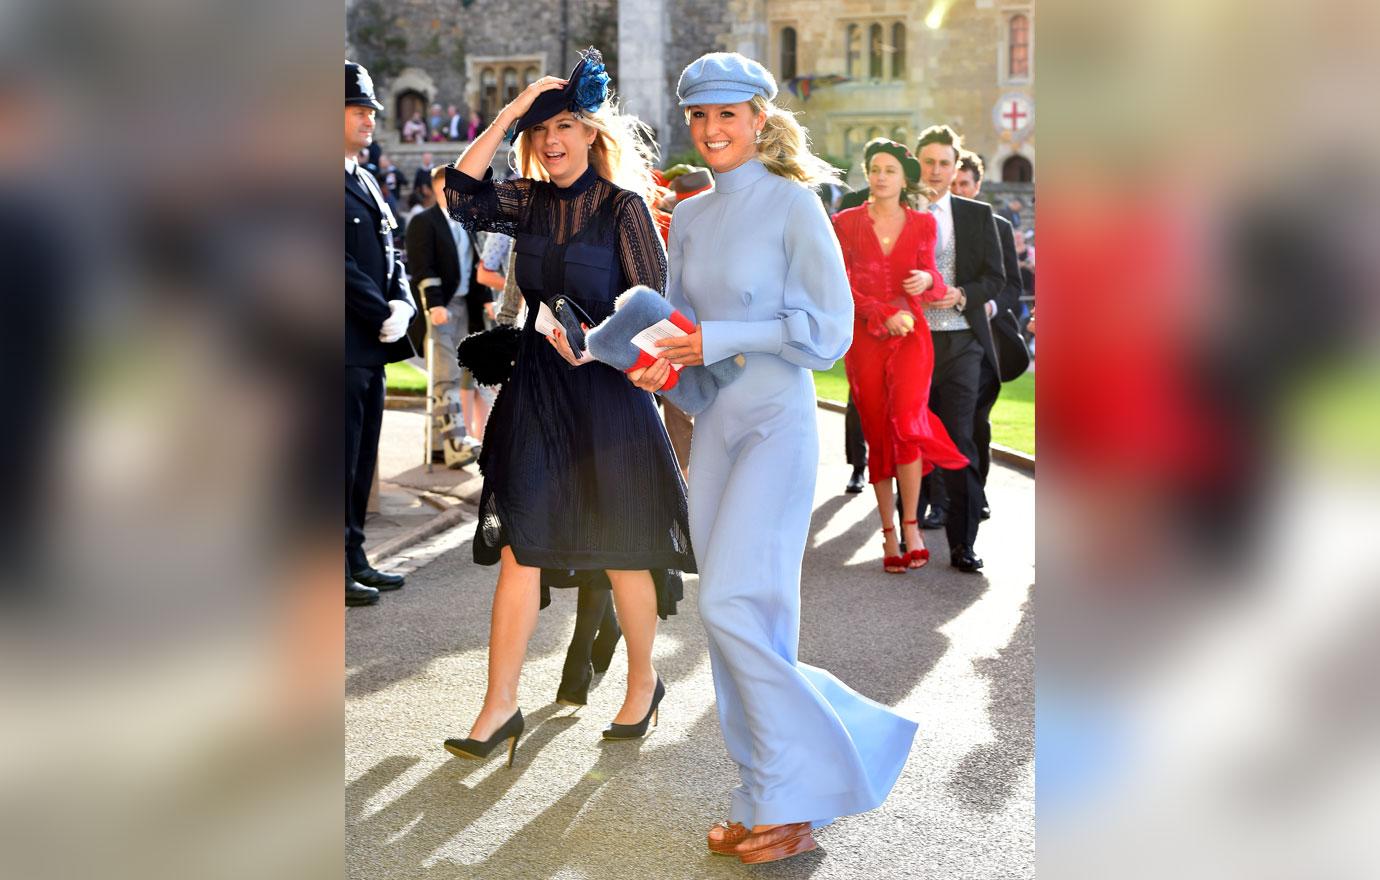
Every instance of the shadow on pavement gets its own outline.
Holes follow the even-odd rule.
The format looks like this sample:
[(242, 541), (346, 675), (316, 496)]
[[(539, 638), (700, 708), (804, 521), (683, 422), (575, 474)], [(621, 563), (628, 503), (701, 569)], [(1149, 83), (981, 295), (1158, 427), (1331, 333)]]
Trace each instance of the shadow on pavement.
[(953, 796), (971, 808), (983, 812), (995, 812), (1004, 808), (1010, 800), (1014, 786), (1024, 775), (1026, 767), (1034, 758), (1034, 717), (1030, 709), (1034, 704), (1035, 692), (1033, 646), (1033, 602), (1028, 599), (1022, 607), (1021, 618), (1009, 642), (995, 658), (977, 660), (975, 670), (991, 682), (991, 696), (987, 715), (992, 721), (997, 741), (974, 748), (966, 755), (947, 783)]
[[(946, 551), (940, 550), (925, 567), (898, 575), (885, 573), (881, 567), (881, 546), (874, 512), (839, 535), (808, 551), (802, 574), (801, 660), (826, 669), (849, 668), (848, 684), (878, 702), (894, 706), (907, 696), (950, 647), (950, 640), (938, 630), (976, 602), (989, 588), (985, 576), (965, 574), (948, 567)], [(817, 508), (811, 522), (812, 536), (847, 503), (860, 495), (828, 499)], [(877, 557), (852, 566), (845, 564), (861, 546), (876, 543)], [(913, 625), (923, 619), (924, 627)]]

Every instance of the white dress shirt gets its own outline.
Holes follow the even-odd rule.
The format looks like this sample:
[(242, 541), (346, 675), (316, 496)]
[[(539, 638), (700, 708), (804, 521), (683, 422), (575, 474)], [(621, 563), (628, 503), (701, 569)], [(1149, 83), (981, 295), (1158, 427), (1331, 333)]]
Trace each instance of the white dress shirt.
[(954, 236), (954, 225), (951, 204), (951, 193), (946, 192), (941, 198), (931, 203), (936, 208), (933, 212), (937, 222), (938, 234), (937, 250), (942, 250)]

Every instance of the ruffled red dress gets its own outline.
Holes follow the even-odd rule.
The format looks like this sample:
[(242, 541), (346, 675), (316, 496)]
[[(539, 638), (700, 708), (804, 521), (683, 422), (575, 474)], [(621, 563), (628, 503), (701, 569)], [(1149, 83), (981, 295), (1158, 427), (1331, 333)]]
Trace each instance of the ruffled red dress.
[[(868, 447), (868, 475), (872, 484), (894, 478), (897, 466), (922, 459), (922, 474), (935, 468), (954, 469), (965, 467), (969, 459), (957, 450), (939, 419), (931, 415), (928, 405), (934, 362), (932, 339), (922, 311), (924, 301), (942, 298), (948, 290), (935, 265), (936, 222), (931, 215), (906, 208), (906, 221), (890, 253), (884, 253), (866, 205), (834, 214), (833, 223), (841, 246), (855, 304), (855, 322), (852, 346), (845, 356), (845, 368)], [(935, 284), (920, 297), (909, 297), (901, 287), (911, 270), (929, 271)], [(884, 325), (888, 317), (905, 309), (915, 315), (915, 330), (903, 336), (891, 336)]]

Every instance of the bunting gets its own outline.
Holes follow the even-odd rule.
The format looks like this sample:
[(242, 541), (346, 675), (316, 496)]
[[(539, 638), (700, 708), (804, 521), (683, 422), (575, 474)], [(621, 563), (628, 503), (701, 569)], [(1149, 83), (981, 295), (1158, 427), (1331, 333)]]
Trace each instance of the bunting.
[(790, 78), (783, 84), (796, 96), (808, 101), (814, 87), (824, 87), (850, 81), (849, 77), (837, 75), (808, 75)]

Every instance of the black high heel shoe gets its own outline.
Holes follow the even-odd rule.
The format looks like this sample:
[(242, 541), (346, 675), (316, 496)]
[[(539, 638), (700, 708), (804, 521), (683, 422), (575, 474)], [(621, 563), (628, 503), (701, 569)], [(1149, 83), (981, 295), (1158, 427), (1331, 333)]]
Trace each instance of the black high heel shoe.
[(486, 759), (502, 741), (508, 740), (508, 758), (507, 767), (512, 768), (517, 741), (524, 731), (525, 724), (520, 708), (487, 740), (463, 739), (446, 739), (443, 747), (454, 756), (474, 760)]
[(658, 676), (652, 700), (647, 714), (642, 721), (636, 724), (624, 724), (612, 723), (602, 733), (603, 738), (609, 740), (624, 740), (641, 738), (646, 735), (649, 723), (655, 726), (658, 716), (658, 706), (665, 694), (665, 687)]

